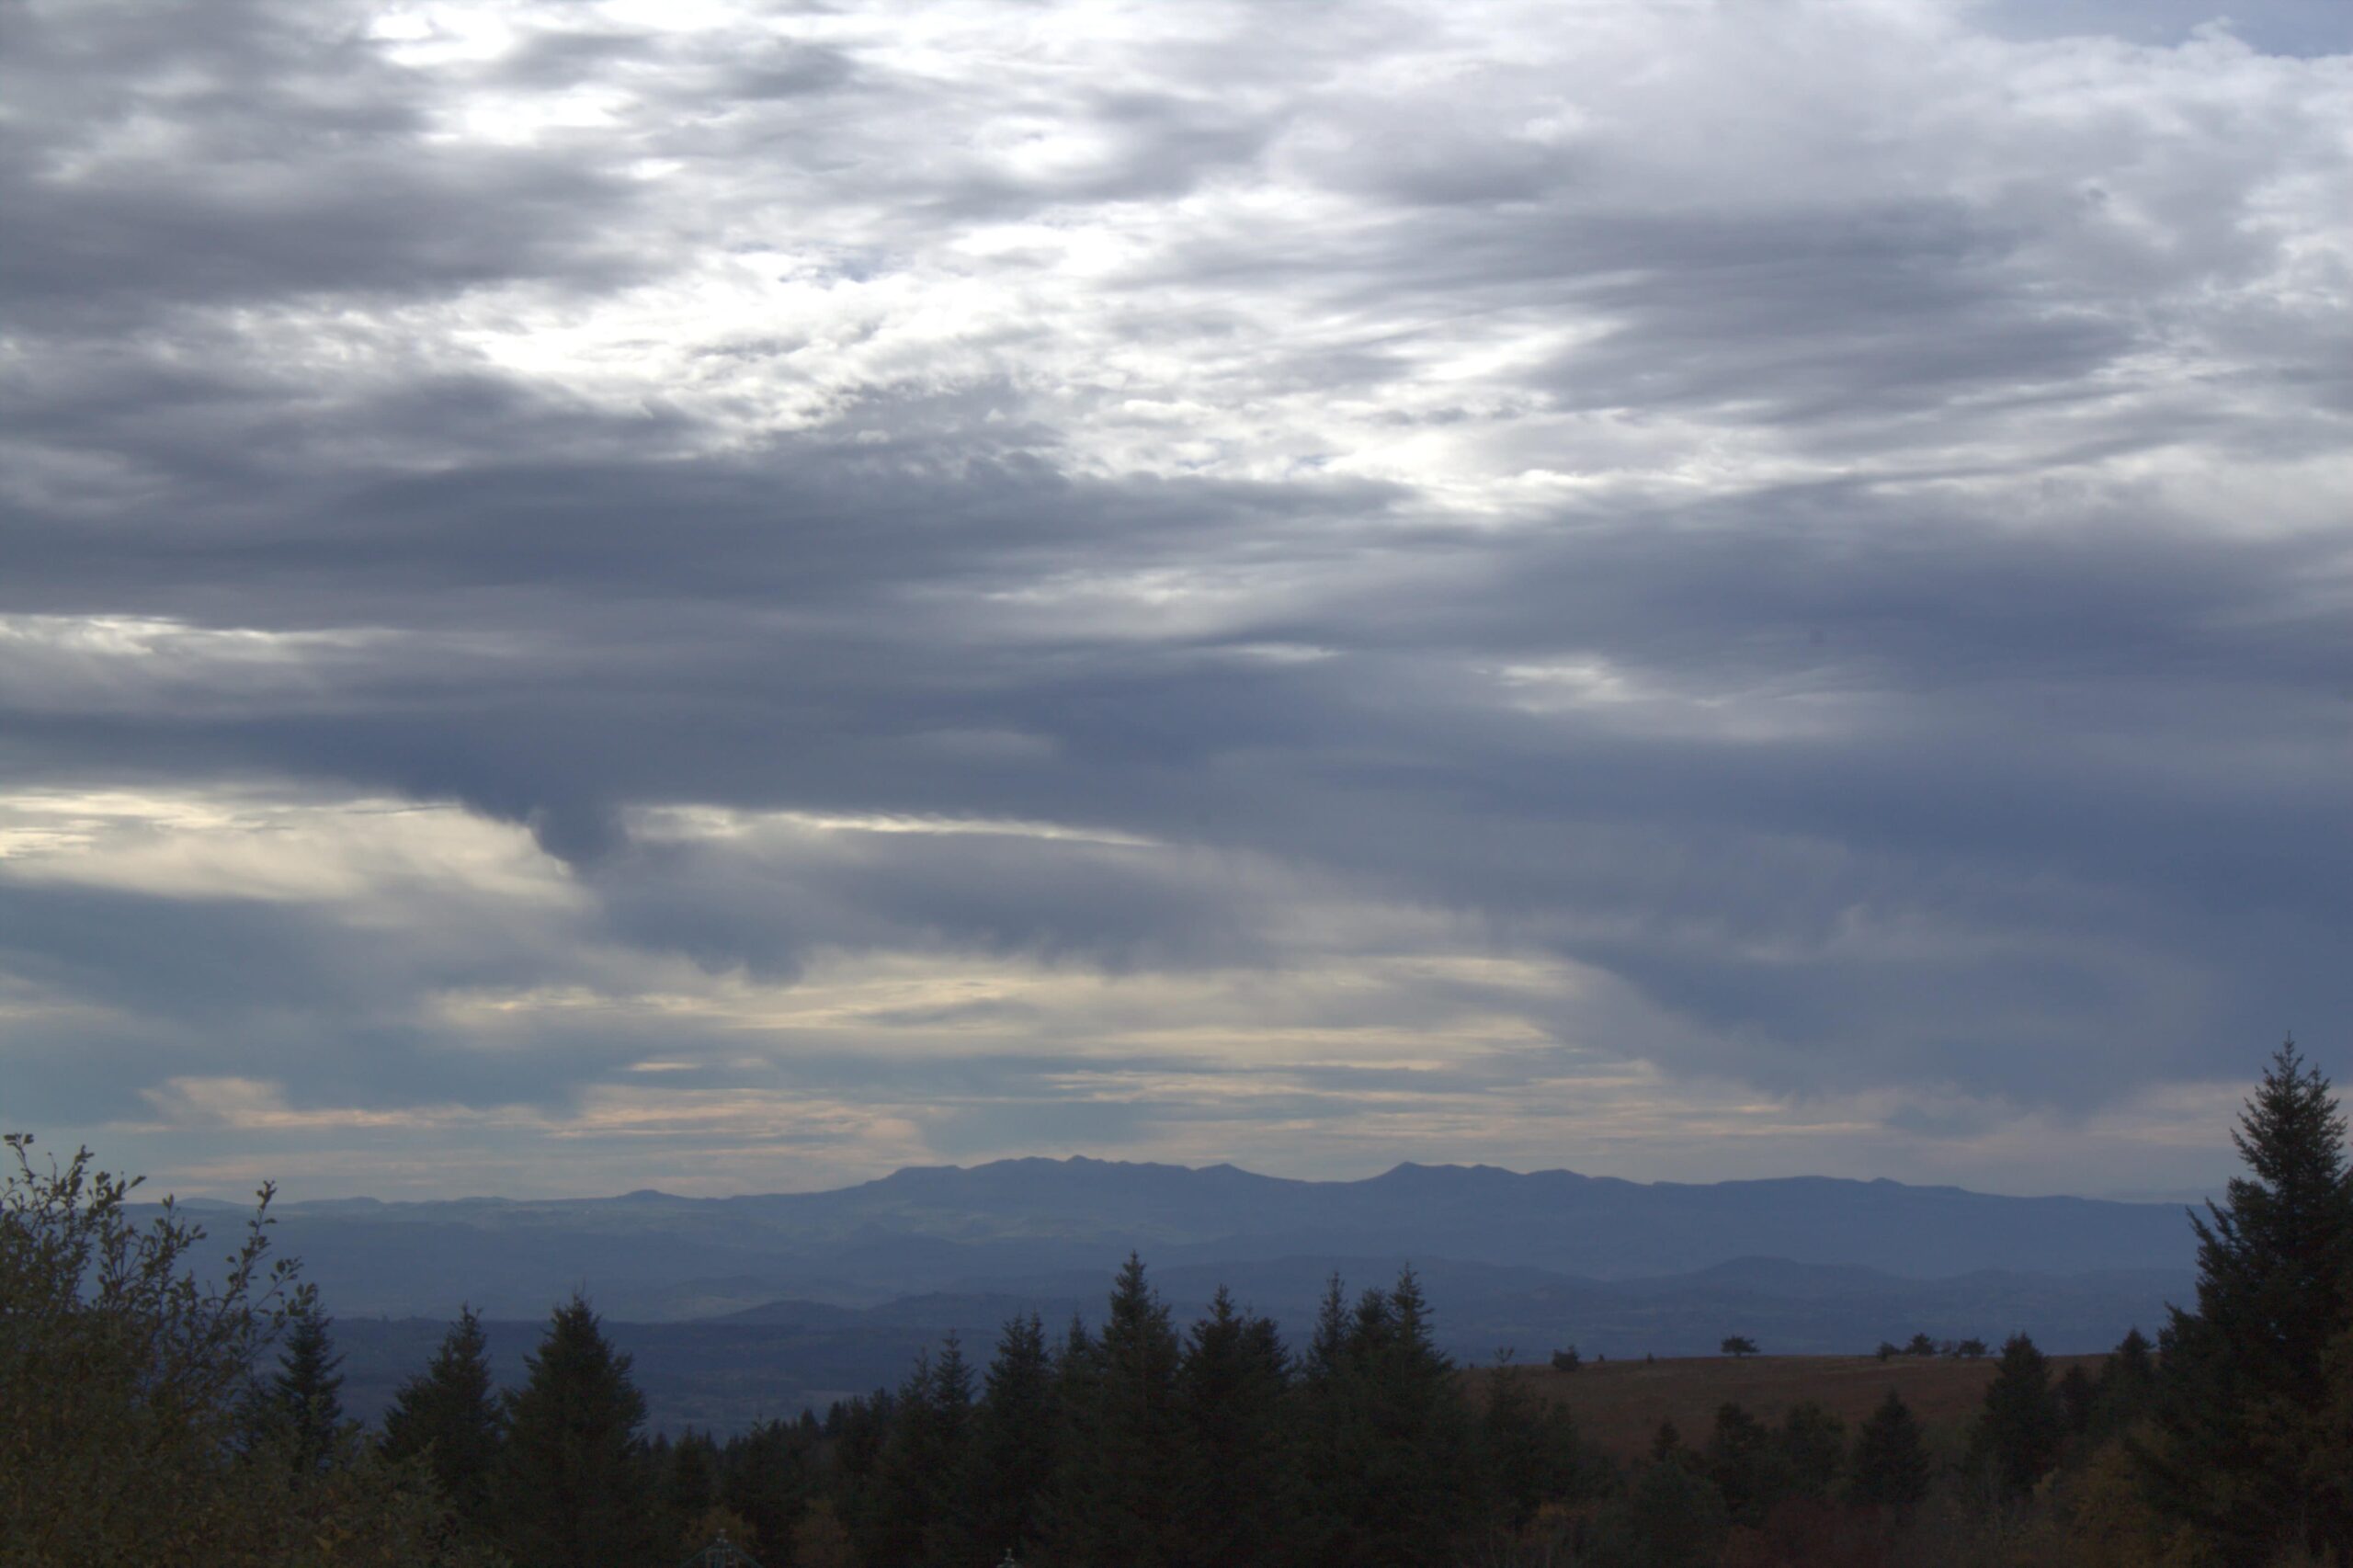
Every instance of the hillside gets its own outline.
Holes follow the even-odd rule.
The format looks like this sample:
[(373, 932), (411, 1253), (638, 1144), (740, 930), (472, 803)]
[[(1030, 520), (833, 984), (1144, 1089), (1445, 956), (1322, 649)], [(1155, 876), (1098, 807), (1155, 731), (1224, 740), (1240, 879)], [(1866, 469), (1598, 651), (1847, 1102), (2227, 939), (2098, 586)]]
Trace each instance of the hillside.
[[(1509, 1369), (1536, 1398), (1569, 1409), (1582, 1435), (1623, 1460), (1646, 1455), (1662, 1421), (1672, 1421), (1687, 1442), (1704, 1443), (1721, 1405), (1734, 1402), (1768, 1423), (1777, 1423), (1792, 1404), (1811, 1400), (1838, 1415), (1851, 1432), (1893, 1390), (1900, 1394), (1926, 1428), (1932, 1446), (1957, 1448), (1963, 1424), (1981, 1409), (1985, 1387), (1995, 1376), (1996, 1360), (1897, 1357), (1883, 1362), (1874, 1356), (1761, 1356), (1739, 1359), (1722, 1357), (1662, 1358), (1653, 1364), (1621, 1358), (1564, 1373), (1541, 1365)], [(2101, 1356), (2052, 1357), (2053, 1378), (2078, 1362), (2096, 1374)], [(1480, 1398), (1495, 1372), (1477, 1369), (1469, 1375)]]

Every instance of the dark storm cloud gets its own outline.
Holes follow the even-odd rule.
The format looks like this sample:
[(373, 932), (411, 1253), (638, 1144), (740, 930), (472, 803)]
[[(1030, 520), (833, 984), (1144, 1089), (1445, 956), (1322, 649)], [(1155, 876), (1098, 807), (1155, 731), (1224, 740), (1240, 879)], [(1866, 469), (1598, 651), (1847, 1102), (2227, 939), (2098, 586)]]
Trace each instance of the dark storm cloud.
[(0, 282), (22, 331), (66, 320), (88, 327), (144, 320), (174, 306), (281, 300), (291, 293), (426, 295), (496, 279), (568, 272), (585, 283), (612, 281), (628, 271), (629, 187), (558, 152), (437, 145), (415, 75), (390, 65), (360, 36), (358, 8), (230, 2), (196, 10), (106, 6), (38, 8), (12, 24), (6, 68), (15, 113), (0, 160), (0, 200), (11, 214), (12, 242), (0, 252)]
[[(1794, 1095), (1905, 1087), (2084, 1109), (2154, 1085), (2237, 1074), (2253, 1035), (2347, 1013), (2353, 903), (2353, 549), (2315, 474), (2344, 444), (2343, 335), (2311, 190), (2345, 163), (2316, 128), (2343, 82), (2240, 51), (2212, 144), (2169, 165), (2110, 150), (2174, 113), (2169, 62), (2110, 62), (2114, 125), (2062, 128), (2049, 171), (2021, 160), (1995, 108), (1958, 92), (1903, 165), (1828, 99), (1794, 117), (1845, 160), (1763, 159), (1779, 188), (1683, 195), (1672, 176), (1738, 186), (1736, 143), (1681, 166), (1600, 77), (1568, 131), (1526, 131), (1563, 105), (1514, 60), (1337, 88), (1351, 50), (1456, 48), (1398, 11), (1277, 62), (1245, 32), (1222, 85), (1194, 39), (1059, 78), (1034, 50), (902, 56), (879, 36), (775, 40), (561, 27), (452, 63), (405, 56), (354, 11), (245, 6), (161, 23), (98, 6), (40, 11), (7, 53), (25, 91), (0, 164), (10, 344), (0, 498), (0, 774), (12, 790), (274, 791), (323, 812), (355, 796), (445, 804), (529, 831), (564, 892), (524, 916), (408, 887), (339, 907), (193, 893), (142, 860), (95, 888), (52, 859), (10, 881), (0, 818), (0, 975), (51, 1009), (6, 1049), (57, 1115), (120, 1115), (159, 1080), (213, 1076), (277, 1083), (294, 1106), (564, 1104), (667, 1051), (678, 1089), (745, 1085), (878, 1100), (895, 1074), (975, 1106), (935, 1123), (941, 1152), (1125, 1139), (1233, 1108), (1142, 1098), (1152, 1074), (1232, 1072), (1260, 1117), (1334, 1117), (1370, 1094), (1483, 1094), (1557, 1069), (1558, 1042), (1408, 1067), (1129, 1051), (1101, 1096), (1064, 1095), (1093, 1014), (1040, 999), (894, 1000), (847, 1024), (777, 1026), (767, 1064), (745, 1066), (735, 1025), (556, 1010), (477, 1049), (448, 998), (792, 983), (847, 954), (1184, 982), (1476, 947), (1597, 978), (1556, 995), (1437, 975), (1314, 1002), (1300, 1027), (1449, 1030), (1508, 1014), (1564, 1042)], [(527, 119), (572, 95), (600, 107), (532, 133), (466, 131), (468, 107)], [(1053, 247), (1085, 231), (1103, 247), (1074, 286)], [(1384, 466), (1382, 447), (1434, 435), (1461, 445)], [(601, 311), (642, 310), (608, 338), (565, 347)], [(1027, 1028), (1037, 1053), (949, 1042)], [(732, 811), (725, 834), (680, 825), (679, 807)]]

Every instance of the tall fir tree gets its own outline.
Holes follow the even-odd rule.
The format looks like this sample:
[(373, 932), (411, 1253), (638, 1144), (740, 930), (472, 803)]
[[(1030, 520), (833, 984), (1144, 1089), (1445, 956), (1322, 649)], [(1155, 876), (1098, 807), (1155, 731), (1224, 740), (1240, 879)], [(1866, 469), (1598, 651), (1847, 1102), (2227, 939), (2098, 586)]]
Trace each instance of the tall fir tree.
[(876, 1390), (871, 1395), (857, 1397), (836, 1405), (829, 1414), (826, 1427), (830, 1445), (829, 1466), (836, 1523), (853, 1542), (870, 1542), (889, 1526), (882, 1510), (882, 1460), (897, 1403), (887, 1390)]
[(879, 1508), (865, 1545), (869, 1561), (904, 1564), (908, 1568), (961, 1568), (968, 1559), (961, 1496), (954, 1486), (964, 1462), (972, 1404), (972, 1375), (956, 1335), (949, 1335), (937, 1358), (924, 1353), (901, 1389), (877, 1472)]
[[(700, 1537), (700, 1525), (720, 1505), (720, 1449), (710, 1436), (688, 1427), (674, 1444), (658, 1438), (648, 1452), (661, 1526), (656, 1538), (683, 1552), (707, 1544)], [(750, 1541), (739, 1539), (735, 1544), (748, 1546)]]
[(1807, 1399), (1787, 1410), (1776, 1439), (1790, 1485), (1797, 1495), (1818, 1500), (1829, 1498), (1845, 1469), (1847, 1440), (1844, 1422), (1819, 1403)]
[(1063, 1558), (1081, 1563), (1120, 1563), (1124, 1568), (1167, 1568), (1176, 1543), (1172, 1530), (1179, 1434), (1176, 1382), (1181, 1349), (1167, 1309), (1149, 1285), (1141, 1258), (1131, 1254), (1115, 1281), (1103, 1326), (1079, 1377), (1066, 1382), (1065, 1425), (1057, 1490), (1057, 1518)]
[(1183, 1441), (1176, 1509), (1179, 1562), (1199, 1568), (1239, 1562), (1278, 1565), (1290, 1548), (1289, 1525), (1298, 1513), (1290, 1485), (1293, 1474), (1287, 1420), (1288, 1358), (1272, 1320), (1239, 1311), (1226, 1288), (1219, 1287), (1207, 1318), (1192, 1325), (1176, 1381)]
[(1074, 1312), (1051, 1357), (1052, 1460), (1050, 1478), (1037, 1506), (1040, 1558), (1049, 1564), (1083, 1562), (1089, 1549), (1093, 1500), (1091, 1493), (1095, 1460), (1088, 1448), (1091, 1427), (1089, 1414), (1098, 1403), (1101, 1374), (1099, 1347), (1080, 1316)]
[(329, 1331), (331, 1320), (316, 1309), (315, 1300), (306, 1296), (291, 1321), (281, 1351), (279, 1369), (271, 1378), (266, 1401), (267, 1429), (273, 1440), (282, 1444), (291, 1466), (305, 1474), (324, 1471), (335, 1458), (345, 1424), (340, 1397), (342, 1356), (334, 1350)]
[(2305, 1062), (2290, 1039), (2275, 1053), (2233, 1137), (2248, 1174), (2229, 1182), (2224, 1201), (2190, 1219), (2200, 1244), (2196, 1309), (2174, 1309), (2161, 1336), (2154, 1442), (2138, 1446), (2151, 1505), (2193, 1528), (2228, 1563), (2254, 1562), (2282, 1548), (2353, 1557), (2353, 1515), (2309, 1483), (2310, 1456), (2331, 1445), (2329, 1347), (2353, 1329), (2353, 1171), (2347, 1171), (2347, 1126), (2325, 1076)]
[(1737, 1403), (1722, 1403), (1705, 1451), (1706, 1468), (1721, 1494), (1732, 1523), (1759, 1526), (1773, 1507), (1794, 1491), (1794, 1478), (1772, 1430)]
[(1293, 1397), (1295, 1432), (1304, 1502), (1295, 1530), (1302, 1560), (1319, 1564), (1345, 1552), (1354, 1512), (1355, 1477), (1347, 1449), (1350, 1315), (1342, 1278), (1336, 1272), (1327, 1278), (1307, 1348), (1299, 1367), (1299, 1382)]
[(1336, 1429), (1329, 1451), (1338, 1463), (1320, 1479), (1336, 1491), (1338, 1528), (1322, 1543), (1324, 1559), (1380, 1568), (1408, 1568), (1446, 1559), (1470, 1524), (1477, 1495), (1471, 1418), (1452, 1362), (1438, 1349), (1417, 1275), (1408, 1267), (1390, 1291), (1367, 1291), (1353, 1315), (1337, 1377)]
[(654, 1540), (657, 1509), (644, 1440), (645, 1402), (630, 1379), (631, 1358), (613, 1349), (587, 1301), (578, 1296), (555, 1310), (540, 1347), (529, 1358), (526, 1381), (508, 1402), (507, 1445), (496, 1484), (496, 1534), (517, 1568), (594, 1568), (665, 1557), (669, 1543)]
[(1034, 1314), (1011, 1320), (1005, 1325), (972, 1418), (972, 1435), (960, 1484), (972, 1540), (989, 1568), (1009, 1556), (1026, 1562), (1042, 1540), (1042, 1506), (1053, 1467), (1056, 1425), (1052, 1370), (1040, 1319)]
[(760, 1562), (780, 1563), (790, 1562), (794, 1528), (809, 1505), (817, 1482), (817, 1453), (823, 1439), (814, 1418), (804, 1411), (802, 1420), (790, 1423), (770, 1419), (729, 1440), (720, 1466), (719, 1493), (722, 1506), (751, 1525), (756, 1540), (750, 1550)]
[(384, 1416), (382, 1448), (389, 1458), (423, 1460), (459, 1517), (477, 1527), (487, 1520), (491, 1483), (503, 1450), (504, 1415), (488, 1367), (486, 1337), (479, 1315), (464, 1305), (424, 1372), (402, 1383)]
[(1931, 1465), (1919, 1424), (1899, 1394), (1893, 1390), (1859, 1428), (1848, 1467), (1847, 1496), (1861, 1506), (1907, 1512), (1926, 1498), (1931, 1478)]
[(1477, 1424), (1478, 1473), (1484, 1482), (1483, 1493), (1490, 1531), (1506, 1539), (1525, 1528), (1543, 1502), (1583, 1495), (1588, 1478), (1583, 1446), (1566, 1406), (1535, 1398), (1528, 1387), (1532, 1369), (1498, 1364), (1486, 1380), (1486, 1398)]
[(1972, 1440), (1972, 1460), (1984, 1466), (2000, 1487), (2012, 1494), (2029, 1493), (2057, 1463), (2065, 1431), (2063, 1411), (2052, 1383), (2048, 1360), (2029, 1336), (2018, 1333), (2006, 1341), (1994, 1381), (1988, 1386)]

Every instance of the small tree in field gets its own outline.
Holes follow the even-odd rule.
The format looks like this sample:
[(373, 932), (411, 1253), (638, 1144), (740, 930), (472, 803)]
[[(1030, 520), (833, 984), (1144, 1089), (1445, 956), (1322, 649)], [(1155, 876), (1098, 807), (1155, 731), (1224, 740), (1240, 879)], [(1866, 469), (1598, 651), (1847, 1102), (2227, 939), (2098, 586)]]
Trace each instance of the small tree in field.
[(1743, 1358), (1758, 1353), (1758, 1346), (1753, 1338), (1741, 1335), (1726, 1336), (1722, 1342), (1720, 1348), (1722, 1354), (1737, 1358)]
[(1918, 1422), (1893, 1390), (1859, 1428), (1848, 1468), (1848, 1495), (1860, 1506), (1905, 1511), (1916, 1506), (1927, 1494), (1932, 1471)]

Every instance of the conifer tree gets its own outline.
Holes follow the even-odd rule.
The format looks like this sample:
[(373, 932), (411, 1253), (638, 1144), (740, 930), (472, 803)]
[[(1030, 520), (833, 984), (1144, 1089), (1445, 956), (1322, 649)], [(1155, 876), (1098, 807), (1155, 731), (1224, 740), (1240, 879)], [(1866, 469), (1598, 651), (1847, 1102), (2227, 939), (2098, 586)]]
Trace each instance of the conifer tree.
[(1342, 1528), (1325, 1546), (1346, 1561), (1384, 1568), (1442, 1562), (1466, 1527), (1476, 1494), (1471, 1421), (1452, 1363), (1436, 1346), (1418, 1278), (1409, 1267), (1389, 1292), (1370, 1291), (1360, 1299), (1341, 1358), (1337, 1431)]
[(421, 1459), (460, 1518), (478, 1525), (486, 1519), (491, 1480), (499, 1460), (505, 1415), (496, 1398), (487, 1360), (486, 1338), (478, 1314), (465, 1305), (424, 1372), (402, 1384), (383, 1419), (382, 1450), (392, 1459)]
[(961, 1498), (954, 1486), (964, 1463), (972, 1406), (972, 1375), (956, 1335), (949, 1334), (937, 1358), (923, 1353), (900, 1392), (877, 1472), (879, 1511), (867, 1541), (868, 1555), (874, 1561), (909, 1565), (961, 1563), (969, 1554), (963, 1541)]
[(284, 1445), (287, 1457), (297, 1471), (313, 1474), (326, 1468), (335, 1454), (345, 1424), (340, 1400), (342, 1355), (334, 1351), (328, 1331), (330, 1321), (307, 1296), (293, 1316), (281, 1350), (279, 1369), (271, 1378), (266, 1400), (266, 1425), (273, 1438)]
[(2000, 1486), (2016, 1494), (2029, 1492), (2056, 1465), (2064, 1432), (2063, 1413), (2051, 1380), (2048, 1360), (2027, 1335), (2018, 1333), (2005, 1342), (1995, 1379), (1988, 1388), (1972, 1442), (1972, 1458), (1986, 1467)]
[(1848, 1496), (1858, 1505), (1903, 1512), (1916, 1506), (1927, 1494), (1930, 1479), (1930, 1464), (1919, 1425), (1899, 1394), (1892, 1389), (1882, 1403), (1859, 1426), (1849, 1467)]
[(1633, 1568), (1700, 1568), (1716, 1562), (1727, 1524), (1725, 1506), (1712, 1482), (1699, 1469), (1677, 1457), (1649, 1464), (1634, 1483), (1597, 1521), (1594, 1562)]
[(1585, 1480), (1583, 1452), (1573, 1420), (1563, 1405), (1538, 1402), (1528, 1390), (1526, 1369), (1498, 1365), (1488, 1379), (1488, 1397), (1478, 1424), (1479, 1471), (1483, 1478), (1491, 1528), (1507, 1536), (1525, 1528), (1543, 1502), (1577, 1494)]
[(1325, 1292), (1321, 1299), (1310, 1346), (1302, 1369), (1303, 1377), (1312, 1387), (1336, 1378), (1340, 1371), (1347, 1346), (1348, 1321), (1343, 1281), (1336, 1272), (1328, 1277)]
[(1771, 1431), (1736, 1402), (1721, 1404), (1706, 1451), (1707, 1469), (1733, 1523), (1759, 1525), (1773, 1506), (1792, 1490), (1792, 1479)]
[(1787, 1410), (1776, 1440), (1789, 1484), (1796, 1494), (1813, 1499), (1828, 1499), (1845, 1468), (1847, 1440), (1844, 1422), (1814, 1401), (1802, 1401)]
[(2353, 1555), (2353, 1517), (2315, 1492), (2305, 1477), (2311, 1455), (2330, 1448), (2330, 1344), (2353, 1329), (2353, 1173), (2347, 1172), (2347, 1127), (2325, 1077), (2288, 1041), (2275, 1054), (2233, 1138), (2249, 1174), (2228, 1183), (2225, 1201), (2191, 1219), (2200, 1246), (2196, 1311), (2175, 1308), (2163, 1335), (2155, 1410), (2158, 1441), (2140, 1448), (2152, 1506), (2195, 1528), (2228, 1562), (2253, 1562), (2279, 1547)]
[[(657, 1439), (649, 1453), (659, 1506), (665, 1517), (661, 1539), (683, 1551), (706, 1544), (697, 1538), (699, 1524), (719, 1503), (720, 1458), (717, 1445), (710, 1437), (688, 1427), (674, 1445)], [(737, 1544), (749, 1545), (748, 1540), (739, 1540)]]
[(719, 1468), (719, 1500), (725, 1509), (751, 1525), (756, 1543), (752, 1551), (762, 1562), (779, 1563), (790, 1562), (794, 1527), (807, 1506), (815, 1483), (815, 1452), (822, 1439), (814, 1416), (805, 1411), (798, 1422), (772, 1420), (757, 1425), (729, 1441), (722, 1454)]
[(1168, 1310), (1148, 1284), (1141, 1258), (1132, 1253), (1117, 1278), (1104, 1324), (1083, 1360), (1073, 1357), (1072, 1377), (1064, 1381), (1064, 1435), (1057, 1488), (1057, 1524), (1063, 1536), (1062, 1555), (1078, 1562), (1120, 1563), (1125, 1568), (1162, 1568), (1171, 1561), (1173, 1510), (1179, 1438), (1176, 1383), (1180, 1349)]
[(972, 1439), (961, 1483), (971, 1538), (990, 1568), (1007, 1555), (1026, 1562), (1042, 1538), (1042, 1508), (1053, 1470), (1056, 1426), (1052, 1370), (1040, 1319), (1034, 1314), (1007, 1322), (985, 1376), (982, 1396), (973, 1413)]
[(667, 1549), (654, 1540), (654, 1497), (643, 1439), (644, 1401), (629, 1378), (631, 1358), (613, 1349), (587, 1301), (577, 1296), (554, 1311), (541, 1345), (529, 1358), (526, 1382), (509, 1402), (507, 1443), (496, 1489), (496, 1531), (510, 1558), (528, 1568), (604, 1568), (612, 1563), (654, 1560)]
[(881, 1513), (880, 1474), (896, 1403), (887, 1390), (876, 1390), (871, 1395), (857, 1397), (836, 1405), (827, 1417), (826, 1433), (831, 1444), (830, 1460), (836, 1522), (855, 1543), (868, 1543), (886, 1524)]
[(1100, 1379), (1098, 1348), (1081, 1317), (1074, 1312), (1051, 1358), (1051, 1401), (1054, 1414), (1051, 1475), (1039, 1502), (1037, 1526), (1042, 1561), (1055, 1564), (1076, 1561), (1086, 1548), (1091, 1500), (1092, 1460), (1086, 1448), (1084, 1415), (1096, 1403)]
[(1304, 1562), (1322, 1562), (1345, 1551), (1358, 1477), (1352, 1471), (1345, 1440), (1347, 1425), (1349, 1313), (1343, 1280), (1336, 1272), (1327, 1278), (1293, 1395), (1294, 1434), (1303, 1501), (1293, 1532), (1295, 1549)]
[(1239, 1311), (1227, 1289), (1218, 1288), (1209, 1317), (1192, 1326), (1179, 1369), (1177, 1392), (1182, 1439), (1176, 1515), (1180, 1561), (1205, 1568), (1233, 1562), (1276, 1563), (1283, 1554), (1288, 1521), (1297, 1515), (1289, 1486), (1294, 1472), (1286, 1427), (1287, 1357), (1272, 1320)]

